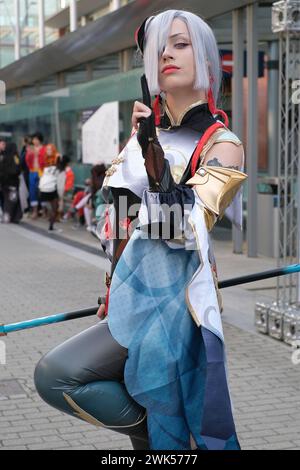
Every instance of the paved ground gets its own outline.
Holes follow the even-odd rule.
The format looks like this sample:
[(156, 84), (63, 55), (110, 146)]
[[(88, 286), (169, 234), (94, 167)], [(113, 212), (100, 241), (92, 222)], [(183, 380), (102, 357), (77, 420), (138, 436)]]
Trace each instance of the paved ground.
[[(293, 365), (291, 361), (291, 347), (256, 332), (253, 326), (255, 300), (270, 299), (274, 296), (274, 280), (225, 289), (222, 292), (225, 309), (223, 317), (227, 349), (230, 384), (235, 411), (235, 420), (242, 449), (300, 449), (300, 365)], [(43, 354), (56, 345), (97, 321), (92, 317), (10, 334), (0, 346), (6, 345), (6, 365), (0, 363), (0, 448), (8, 449), (131, 449), (130, 442), (127, 437), (90, 425), (56, 411), (41, 400), (34, 389), (33, 374), (35, 365)], [(103, 271), (107, 265), (103, 258), (29, 231), (19, 226), (0, 226), (0, 286), (1, 306), (0, 321), (6, 323), (72, 309), (95, 305), (102, 285)], [(251, 259), (243, 255), (233, 255), (230, 241), (226, 240), (225, 232), (221, 232), (214, 242), (220, 280), (240, 274), (272, 268), (275, 260), (260, 257)]]

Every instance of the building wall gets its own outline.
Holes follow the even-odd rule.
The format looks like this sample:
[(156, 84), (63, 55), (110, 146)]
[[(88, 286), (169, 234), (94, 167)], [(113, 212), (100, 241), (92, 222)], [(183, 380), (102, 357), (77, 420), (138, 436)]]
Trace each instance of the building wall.
[[(10, 119), (0, 119), (0, 133), (11, 133), (12, 138), (20, 145), (23, 136), (39, 130), (43, 132), (47, 141), (60, 144), (60, 152), (69, 154), (73, 161), (80, 164), (81, 158), (81, 137), (82, 113), (90, 108), (99, 106), (106, 101), (117, 99), (120, 104), (120, 142), (122, 146), (130, 134), (131, 126), (131, 112), (134, 99), (139, 99), (140, 88), (138, 77), (141, 73), (141, 64), (132, 48), (126, 51), (122, 51), (105, 57), (100, 57), (87, 63), (80, 64), (72, 69), (66, 70), (34, 84), (14, 90), (8, 91), (7, 100), (8, 105), (0, 110), (4, 117), (10, 116)], [(259, 99), (259, 156), (258, 163), (259, 171), (265, 172), (268, 168), (267, 143), (267, 75), (259, 79), (258, 87)], [(221, 107), (231, 116), (231, 80), (226, 79), (221, 102)], [(122, 72), (128, 72), (128, 79), (122, 77), (117, 89), (114, 84)], [(69, 93), (68, 97), (55, 97), (56, 90)], [(244, 79), (244, 103), (247, 103), (247, 79)], [(100, 15), (107, 14), (104, 8), (94, 13), (95, 19)], [(137, 70), (139, 75), (131, 75), (133, 70)], [(247, 136), (244, 135), (244, 144), (246, 149)], [(244, 106), (245, 123), (247, 111)], [(123, 0), (122, 4), (128, 3), (128, 0)], [(224, 14), (222, 18), (224, 28)], [(24, 105), (27, 110), (24, 114)]]

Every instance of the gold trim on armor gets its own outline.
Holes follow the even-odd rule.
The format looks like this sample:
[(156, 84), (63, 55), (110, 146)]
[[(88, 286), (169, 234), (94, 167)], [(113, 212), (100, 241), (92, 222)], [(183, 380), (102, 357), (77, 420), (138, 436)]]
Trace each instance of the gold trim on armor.
[(217, 219), (214, 213), (205, 207), (204, 208), (204, 214), (206, 226), (209, 232), (210, 231), (211, 231), (215, 224), (217, 220)]
[(119, 155), (112, 160), (111, 165), (106, 171), (105, 174), (106, 175), (104, 180), (103, 183), (103, 187), (107, 186), (108, 184), (109, 177), (113, 175), (117, 170), (117, 167), (114, 165), (118, 165), (124, 162), (125, 161), (125, 157), (121, 155)]
[[(195, 238), (197, 246), (197, 251), (199, 255), (200, 263), (198, 268), (193, 275), (186, 288), (185, 293), (185, 297), (188, 308), (191, 315), (197, 326), (201, 326), (201, 323), (198, 318), (191, 304), (189, 297), (189, 288), (191, 284), (194, 279), (202, 270), (204, 265), (201, 251), (198, 236), (193, 223), (189, 221), (193, 231)], [(209, 262), (212, 275), (218, 303), (220, 314), (223, 310), (223, 306), (222, 297), (219, 291), (217, 278), (212, 266)], [(199, 206), (199, 210), (204, 210), (203, 206)], [(204, 219), (205, 217), (205, 210), (204, 212)]]
[(205, 100), (200, 100), (190, 105), (186, 108), (184, 110), (180, 115), (176, 123), (175, 121), (171, 114), (166, 101), (163, 102), (163, 107), (166, 113), (170, 120), (171, 125), (172, 127), (176, 126), (180, 126), (182, 121), (184, 117), (187, 113), (189, 111), (195, 107), (202, 104), (207, 103), (207, 101)]
[(106, 170), (105, 175), (108, 176), (112, 176), (117, 170), (113, 165), (111, 166)]
[(208, 140), (204, 146), (201, 153), (200, 158), (200, 164), (203, 164), (206, 154), (211, 148), (215, 143), (221, 143), (228, 142), (233, 143), (238, 146), (242, 145), (242, 143), (237, 137), (236, 141), (235, 139), (222, 139), (218, 140), (222, 135), (223, 134), (229, 131), (229, 129), (225, 127), (224, 128), (220, 128), (216, 130)]
[(123, 156), (119, 156), (117, 157), (112, 160), (112, 164), (117, 164), (117, 165), (125, 161), (125, 158)]
[(238, 170), (225, 167), (203, 165), (199, 167), (194, 176), (187, 181), (186, 183), (194, 186), (196, 191), (202, 202), (206, 207), (220, 218), (224, 215), (225, 209), (229, 206), (242, 184), (248, 177), (246, 174)]
[(223, 300), (220, 291), (218, 287), (218, 279), (216, 274), (213, 268), (211, 268), (213, 279), (214, 281), (217, 298), (220, 312), (221, 314), (223, 311)]
[[(196, 275), (202, 270), (203, 266), (204, 265), (198, 237), (194, 224), (189, 220), (188, 222), (191, 226), (194, 234), (197, 246), (197, 251), (199, 256), (200, 262), (200, 264), (198, 268), (193, 275), (186, 288), (185, 292), (185, 296), (188, 308), (191, 315), (193, 319), (198, 327), (202, 325), (198, 318), (196, 313), (193, 308), (189, 298), (189, 287)], [(200, 211), (201, 210), (201, 206), (199, 206)]]
[(107, 429), (118, 429), (129, 428), (137, 425), (143, 422), (147, 415), (146, 411), (145, 414), (142, 419), (130, 425), (122, 426), (108, 426), (104, 424), (98, 420), (78, 406), (75, 402), (69, 395), (64, 392), (63, 391), (63, 395), (68, 404), (75, 410), (74, 414), (83, 420), (88, 422), (89, 423), (99, 427), (103, 427)]

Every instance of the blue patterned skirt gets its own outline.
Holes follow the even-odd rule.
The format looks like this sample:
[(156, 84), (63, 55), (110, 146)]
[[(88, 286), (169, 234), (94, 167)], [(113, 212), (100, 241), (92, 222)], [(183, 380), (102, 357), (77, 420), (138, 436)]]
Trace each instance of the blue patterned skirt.
[(110, 293), (108, 324), (113, 337), (123, 346), (128, 349), (128, 358), (125, 365), (124, 378), (126, 387), (130, 395), (141, 405), (147, 409), (147, 417), (150, 445), (151, 449), (176, 450), (191, 450), (191, 435), (196, 443), (198, 449), (229, 450), (240, 449), (235, 430), (227, 381), (225, 353), (223, 341), (214, 333), (203, 327), (197, 327), (188, 310), (185, 298), (188, 283), (199, 266), (199, 256), (197, 251), (187, 251), (183, 249), (172, 249), (162, 240), (142, 239), (141, 232), (136, 229), (126, 247), (114, 271)]

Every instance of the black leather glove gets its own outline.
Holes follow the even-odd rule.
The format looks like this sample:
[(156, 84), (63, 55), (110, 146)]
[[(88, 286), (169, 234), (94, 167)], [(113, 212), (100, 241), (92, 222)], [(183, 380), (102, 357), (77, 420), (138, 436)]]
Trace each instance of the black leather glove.
[[(156, 134), (155, 119), (154, 112), (152, 111), (150, 116), (146, 118), (141, 118), (138, 120), (139, 124), (139, 128), (137, 134), (137, 139), (141, 147), (143, 156), (145, 160), (145, 165), (148, 176), (150, 190), (156, 192), (168, 192), (172, 190), (175, 185), (170, 170), (169, 163), (164, 157), (164, 152), (160, 144)], [(146, 76), (142, 74), (141, 83), (143, 98), (143, 103), (152, 110), (151, 105), (151, 98), (147, 82)]]
[(159, 144), (156, 133), (155, 120), (154, 113), (151, 106), (151, 98), (145, 74), (143, 74), (141, 78), (141, 86), (142, 90), (143, 102), (152, 111), (150, 116), (146, 118), (142, 117), (138, 119), (139, 124), (139, 128), (137, 134), (137, 138), (142, 150), (143, 157), (146, 158), (147, 150), (150, 142), (156, 142)]

